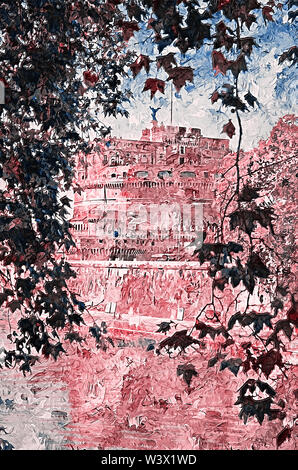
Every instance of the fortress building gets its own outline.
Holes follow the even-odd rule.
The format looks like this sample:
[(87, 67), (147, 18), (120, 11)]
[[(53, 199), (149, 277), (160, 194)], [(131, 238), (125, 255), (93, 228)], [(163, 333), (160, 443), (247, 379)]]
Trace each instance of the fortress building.
[(77, 155), (77, 182), (82, 189), (81, 193), (75, 193), (72, 233), (77, 245), (69, 255), (69, 260), (76, 270), (79, 277), (75, 281), (75, 289), (88, 304), (92, 304), (115, 329), (131, 331), (155, 331), (157, 321), (169, 319), (191, 323), (207, 292), (203, 294), (202, 286), (208, 275), (192, 255), (196, 243), (202, 239), (203, 224), (212, 217), (211, 203), (214, 198), (214, 183), (220, 171), (221, 161), (229, 151), (229, 141), (225, 139), (203, 137), (199, 128), (188, 129), (176, 126), (164, 126), (153, 119), (151, 128), (143, 130), (140, 140), (125, 139), (112, 137), (93, 144), (93, 151), (87, 156)]

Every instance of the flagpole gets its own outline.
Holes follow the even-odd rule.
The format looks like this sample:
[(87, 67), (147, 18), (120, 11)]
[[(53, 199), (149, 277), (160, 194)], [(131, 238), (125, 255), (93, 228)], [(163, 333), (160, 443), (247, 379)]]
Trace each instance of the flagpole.
[(170, 122), (172, 126), (173, 110), (173, 84), (171, 81), (171, 99), (170, 114)]

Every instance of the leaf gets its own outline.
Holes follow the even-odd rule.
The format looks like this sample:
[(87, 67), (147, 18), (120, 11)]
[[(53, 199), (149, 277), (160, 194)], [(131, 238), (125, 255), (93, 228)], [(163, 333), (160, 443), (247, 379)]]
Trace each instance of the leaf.
[(68, 315), (68, 319), (70, 323), (70, 324), (74, 323), (80, 326), (81, 322), (83, 324), (85, 324), (84, 320), (81, 315), (77, 314), (78, 313), (75, 313)]
[(173, 53), (169, 53), (163, 56), (158, 56), (156, 59), (157, 63), (157, 67), (158, 71), (161, 67), (168, 73), (171, 70), (173, 65), (177, 65), (175, 58), (175, 54)]
[(170, 348), (176, 349), (180, 348), (183, 352), (189, 346), (193, 344), (200, 344), (200, 341), (197, 340), (191, 336), (187, 334), (187, 330), (183, 330), (176, 332), (171, 336), (162, 341), (159, 345), (159, 349), (155, 349), (158, 355), (162, 349), (166, 348), (169, 353)]
[(159, 79), (154, 78), (150, 78), (146, 80), (144, 87), (143, 92), (146, 91), (150, 90), (151, 92), (151, 99), (152, 99), (157, 91), (164, 93), (165, 83), (164, 81)]
[(129, 18), (131, 19), (134, 17), (139, 23), (142, 19), (144, 15), (145, 16), (146, 15), (146, 11), (141, 8), (140, 6), (133, 2), (129, 4), (126, 4), (126, 7)]
[(89, 328), (89, 331), (94, 338), (96, 339), (96, 343), (100, 343), (101, 339), (101, 336), (102, 332), (100, 327), (99, 327), (95, 322), (93, 326)]
[(211, 96), (211, 99), (210, 97), (212, 104), (213, 104), (218, 101), (219, 97), (220, 96), (218, 91), (216, 89)]
[(253, 200), (258, 198), (259, 197), (259, 193), (257, 189), (249, 186), (247, 185), (245, 185), (242, 190), (239, 196), (239, 201), (244, 202), (250, 202)]
[(240, 39), (241, 47), (243, 53), (249, 56), (251, 55), (253, 46), (256, 45), (255, 41), (253, 37), (245, 37)]
[(6, 300), (7, 300), (8, 296), (5, 292), (1, 292), (3, 293), (0, 293), (0, 308)]
[(43, 346), (42, 351), (42, 352), (47, 359), (50, 355), (51, 356), (55, 359), (53, 360), (57, 360), (58, 356), (59, 356), (60, 352), (66, 352), (63, 347), (61, 343), (59, 342), (56, 344), (52, 344), (48, 342)]
[(86, 340), (81, 336), (80, 336), (78, 332), (69, 332), (64, 336), (65, 340), (69, 340), (71, 342), (69, 343), (77, 342), (82, 343), (80, 342), (84, 341)]
[(276, 366), (278, 366), (281, 370), (283, 366), (282, 357), (279, 351), (273, 349), (259, 356), (256, 360), (253, 366), (253, 370), (257, 371), (261, 368), (262, 374), (263, 372), (267, 379)]
[(134, 32), (141, 30), (137, 22), (135, 21), (129, 21), (131, 22), (125, 21), (121, 21), (120, 24), (120, 28), (121, 26), (124, 41), (129, 41), (129, 40), (134, 34)]
[(226, 369), (224, 368), (228, 368), (236, 377), (238, 373), (243, 361), (239, 358), (230, 358), (230, 359), (222, 361), (220, 367), (220, 371)]
[(14, 300), (10, 302), (7, 304), (7, 308), (8, 306), (12, 312), (15, 312), (18, 308), (20, 311), (21, 307), (21, 303), (16, 300)]
[(294, 46), (285, 51), (281, 54), (279, 60), (279, 64), (280, 64), (287, 60), (292, 61), (291, 67), (292, 66), (298, 62), (298, 47), (296, 46)]
[(198, 374), (195, 368), (192, 364), (185, 364), (181, 365), (178, 365), (177, 368), (177, 374), (178, 376), (182, 375), (185, 382), (187, 383), (187, 384), (189, 388), (193, 377), (193, 376), (197, 376)]
[(230, 66), (230, 61), (228, 61), (220, 51), (213, 51), (212, 54), (212, 66), (215, 71), (215, 76), (216, 76), (220, 73), (224, 75), (226, 75), (226, 73)]
[(186, 83), (186, 81), (192, 82), (193, 80), (193, 69), (190, 67), (175, 67), (170, 69), (167, 72), (169, 76), (167, 80), (167, 81), (172, 80), (175, 87), (178, 92), (179, 92), (183, 85), (184, 87)]
[(274, 12), (272, 7), (268, 6), (264, 6), (262, 9), (262, 13), (265, 23), (268, 21), (274, 21), (272, 16), (273, 12)]
[(286, 440), (290, 440), (292, 434), (292, 430), (294, 430), (288, 426), (287, 426), (281, 430), (276, 437), (276, 443), (278, 449)]
[(220, 359), (224, 359), (226, 356), (226, 354), (221, 354), (223, 353), (218, 352), (215, 356), (208, 361), (208, 366), (206, 367), (210, 368), (208, 367), (213, 367)]
[(271, 207), (262, 209), (258, 207), (254, 210), (244, 209), (238, 210), (234, 212), (229, 215), (230, 219), (230, 227), (232, 231), (237, 227), (248, 234), (251, 234), (256, 228), (255, 222), (258, 222), (262, 227), (266, 228), (270, 228), (272, 234), (274, 234), (273, 223), (274, 217), (274, 212)]
[(171, 324), (174, 322), (171, 321), (169, 322), (162, 322), (156, 326), (159, 326), (158, 330), (155, 332), (161, 332), (166, 334), (171, 328)]
[(253, 272), (254, 275), (260, 278), (266, 278), (270, 275), (270, 271), (263, 262), (258, 254), (253, 253), (249, 258), (247, 265), (248, 269)]
[(138, 75), (142, 68), (144, 68), (146, 71), (148, 75), (150, 67), (150, 62), (151, 62), (149, 57), (144, 55), (140, 55), (136, 61), (131, 64), (129, 66), (132, 71), (133, 75), (133, 79), (134, 78)]
[(85, 83), (89, 86), (93, 86), (94, 84), (98, 82), (99, 76), (95, 73), (93, 73), (89, 71), (84, 71), (83, 74)]
[(231, 139), (235, 134), (235, 127), (230, 119), (229, 122), (223, 126), (222, 132), (220, 133), (226, 133)]
[(200, 321), (197, 319), (195, 323), (195, 328), (200, 331), (200, 333), (199, 338), (203, 338), (207, 335), (208, 335), (213, 339), (220, 334), (222, 334), (226, 338), (228, 337), (227, 332), (222, 326), (217, 328), (215, 328), (205, 324), (205, 323)]
[(240, 110), (243, 112), (248, 109), (247, 108), (246, 105), (236, 96), (233, 93), (233, 89), (228, 90), (228, 92), (223, 92), (220, 96), (221, 99), (224, 106), (235, 107), (235, 108)]
[(247, 102), (250, 106), (254, 107), (254, 104), (259, 102), (258, 101), (257, 98), (249, 92), (244, 96), (244, 97)]
[(239, 77), (238, 76), (241, 71), (247, 71), (247, 67), (244, 54), (240, 54), (236, 60), (234, 61), (230, 61), (229, 64), (228, 68), (230, 69), (235, 77)]
[[(248, 379), (241, 387), (239, 390), (239, 395), (234, 405), (241, 405), (241, 410), (239, 414), (240, 419), (243, 419), (245, 424), (247, 423), (249, 417), (256, 417), (259, 423), (262, 424), (265, 414), (268, 414), (269, 419), (273, 419), (273, 410), (271, 410), (272, 399), (276, 394), (272, 387), (266, 383), (259, 380), (252, 379)], [(265, 390), (269, 397), (262, 399), (255, 399), (252, 394), (256, 391), (258, 387), (263, 393)], [(247, 395), (249, 391), (251, 395)]]
[(289, 321), (287, 320), (279, 320), (276, 324), (274, 329), (275, 333), (279, 333), (282, 330), (289, 340), (291, 340), (293, 329), (291, 326)]
[(232, 47), (234, 42), (234, 38), (228, 34), (227, 35), (227, 31), (231, 31), (225, 24), (222, 20), (216, 26), (216, 33), (213, 37), (215, 38), (213, 46), (215, 50), (216, 49), (219, 48), (224, 47), (229, 51)]
[(245, 327), (253, 324), (254, 334), (258, 334), (262, 330), (264, 325), (265, 325), (272, 329), (272, 325), (271, 322), (272, 316), (268, 314), (252, 312), (244, 315), (239, 312), (231, 316), (228, 323), (228, 330), (232, 329), (237, 321), (241, 326)]
[(289, 309), (287, 313), (287, 318), (289, 322), (293, 324), (297, 329), (298, 327), (298, 315), (297, 302), (293, 302), (292, 306)]

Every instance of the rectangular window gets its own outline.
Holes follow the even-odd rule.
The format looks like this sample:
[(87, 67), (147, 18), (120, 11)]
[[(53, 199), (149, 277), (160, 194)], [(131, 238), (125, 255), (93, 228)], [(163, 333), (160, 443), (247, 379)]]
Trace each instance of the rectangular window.
[(178, 307), (177, 316), (177, 320), (182, 321), (184, 317), (184, 308), (180, 307)]
[(106, 304), (105, 313), (112, 313), (114, 314), (116, 310), (116, 302), (109, 302)]

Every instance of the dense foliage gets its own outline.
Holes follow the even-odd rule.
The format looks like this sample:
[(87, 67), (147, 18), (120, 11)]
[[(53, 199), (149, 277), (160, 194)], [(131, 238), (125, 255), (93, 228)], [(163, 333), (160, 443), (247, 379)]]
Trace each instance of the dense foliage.
[[(170, 0), (94, 1), (28, 0), (2, 3), (0, 9), (0, 28), (2, 36), (0, 51), (0, 74), (5, 85), (5, 104), (1, 105), (0, 174), (2, 181), (0, 196), (1, 225), (0, 230), (1, 289), (0, 305), (15, 315), (19, 314), (18, 328), (9, 334), (14, 348), (6, 353), (5, 364), (10, 367), (18, 363), (24, 373), (37, 361), (34, 351), (56, 358), (64, 349), (58, 332), (68, 324), (69, 330), (65, 339), (81, 342), (81, 337), (72, 327), (82, 323), (85, 306), (67, 287), (67, 280), (76, 275), (63, 257), (58, 259), (55, 255), (58, 249), (68, 250), (74, 243), (70, 234), (67, 213), (70, 201), (66, 193), (73, 185), (74, 155), (80, 150), (88, 153), (85, 131), (92, 128), (105, 135), (110, 131), (92, 112), (92, 106), (101, 106), (105, 115), (127, 114), (122, 105), (130, 96), (130, 91), (123, 90), (121, 77), (128, 73), (135, 77), (144, 70), (148, 76), (144, 80), (144, 92), (150, 91), (152, 98), (158, 92), (163, 93), (168, 81), (178, 90), (193, 79), (193, 68), (178, 65), (179, 57), (209, 42), (214, 74), (227, 75), (227, 81), (221, 88), (215, 87), (210, 104), (219, 103), (231, 111), (231, 119), (222, 128), (230, 138), (238, 132), (238, 148), (219, 183), (218, 191), (222, 194), (221, 220), (215, 233), (209, 234), (197, 253), (200, 263), (209, 263), (214, 316), (212, 324), (202, 320), (206, 305), (198, 315), (192, 332), (177, 331), (162, 342), (158, 349), (159, 354), (173, 349), (184, 351), (190, 345), (201, 343), (194, 335), (198, 332), (199, 338), (209, 337), (218, 342), (218, 351), (209, 364), (212, 368), (219, 362), (221, 371), (227, 368), (234, 374), (251, 372), (256, 374), (244, 383), (236, 403), (241, 406), (240, 417), (245, 420), (254, 415), (261, 424), (265, 414), (273, 419), (284, 416), (271, 408), (275, 391), (266, 381), (276, 366), (284, 376), (288, 371), (282, 354), (286, 348), (280, 338), (282, 332), (290, 342), (297, 323), (297, 305), (289, 276), (292, 268), (292, 257), (280, 253), (283, 219), (272, 206), (266, 207), (264, 197), (282, 190), (273, 183), (277, 173), (267, 171), (268, 160), (261, 155), (252, 154), (249, 161), (244, 159), (241, 148), (243, 129), (241, 115), (254, 107), (258, 99), (250, 93), (243, 93), (239, 88), (239, 75), (247, 70), (247, 60), (258, 45), (250, 32), (251, 25), (262, 18), (262, 28), (274, 20), (274, 13), (284, 5), (271, 0), (265, 3), (254, 0), (212, 0), (207, 2)], [(136, 31), (145, 26), (153, 30), (158, 55), (150, 57), (129, 52), (130, 40)], [(243, 343), (238, 339), (237, 357), (228, 352), (235, 343), (233, 329), (250, 328), (249, 339)], [(295, 63), (298, 51), (294, 46), (280, 56), (280, 63)], [(220, 294), (232, 286), (234, 297), (229, 308), (225, 311)], [(191, 367), (177, 371), (189, 385), (196, 371)], [(150, 74), (152, 62), (169, 76), (166, 81)], [(295, 19), (297, 2), (289, 0), (287, 22)], [(99, 344), (107, 344), (101, 338), (102, 330), (95, 324), (90, 331)], [(289, 165), (280, 187), (287, 189), (293, 168)], [(256, 401), (252, 396), (257, 388), (268, 395)], [(293, 234), (288, 232), (283, 243), (293, 245)], [(276, 136), (276, 146), (282, 146), (282, 136)], [(260, 304), (250, 305), (250, 300), (257, 296)], [(166, 52), (167, 46), (174, 46), (177, 52)], [(281, 162), (274, 170), (282, 172), (284, 167)], [(264, 148), (264, 155), (275, 150)], [(222, 19), (217, 22), (218, 12), (222, 12)], [(293, 157), (291, 148), (287, 155)]]

